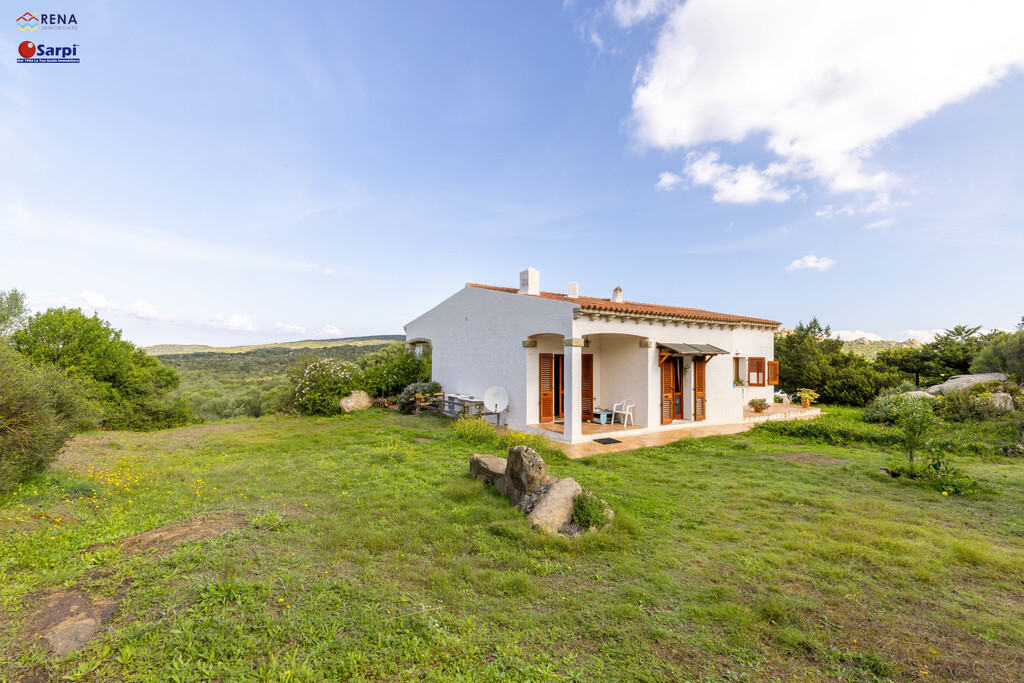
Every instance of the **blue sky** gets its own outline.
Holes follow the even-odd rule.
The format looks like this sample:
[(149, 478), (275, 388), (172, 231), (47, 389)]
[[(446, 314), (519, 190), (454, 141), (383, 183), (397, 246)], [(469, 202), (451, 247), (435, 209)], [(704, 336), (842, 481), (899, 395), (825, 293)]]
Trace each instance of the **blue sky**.
[[(577, 280), (584, 295), (607, 296), (621, 284), (625, 298), (778, 319), (787, 327), (814, 316), (851, 336), (918, 337), (960, 323), (1012, 328), (1024, 313), (1024, 134), (1024, 18), (1017, 2), (972, 3), (969, 15), (941, 4), (865, 2), (846, 7), (779, 1), (768, 13), (738, 0), (612, 0), (604, 3), (356, 2), (283, 4), (67, 2), (59, 6), (13, 7), (0, 37), (0, 196), (0, 288), (26, 291), (35, 310), (66, 304), (97, 311), (137, 343), (231, 344), (399, 332), (404, 324), (469, 282), (514, 286), (521, 268), (538, 268), (543, 289), (557, 291)], [(81, 64), (17, 64), (18, 44), (25, 39), (56, 45), (78, 43)], [(75, 13), (79, 30), (22, 33), (14, 22), (25, 11)]]

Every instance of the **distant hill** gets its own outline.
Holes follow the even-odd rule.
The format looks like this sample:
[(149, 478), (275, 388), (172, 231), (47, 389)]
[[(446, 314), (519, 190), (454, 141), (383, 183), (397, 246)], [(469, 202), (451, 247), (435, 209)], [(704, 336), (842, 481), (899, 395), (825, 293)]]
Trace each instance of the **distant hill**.
[[(886, 340), (873, 341), (863, 337), (855, 340), (844, 342), (844, 351), (852, 352), (873, 360), (880, 351), (898, 348), (920, 348), (924, 344), (914, 339), (902, 341)], [(776, 336), (784, 337), (792, 334), (794, 330), (786, 328), (779, 328), (776, 332)]]
[(307, 340), (257, 345), (248, 345), (228, 347), (214, 347), (206, 345), (190, 344), (181, 345), (175, 344), (167, 344), (155, 345), (143, 349), (152, 356), (177, 355), (212, 352), (219, 353), (243, 353), (263, 349), (300, 349), (307, 348), (311, 349), (341, 346), (358, 346), (375, 345), (405, 340), (405, 335), (377, 335), (373, 336), (354, 337), (328, 340)]

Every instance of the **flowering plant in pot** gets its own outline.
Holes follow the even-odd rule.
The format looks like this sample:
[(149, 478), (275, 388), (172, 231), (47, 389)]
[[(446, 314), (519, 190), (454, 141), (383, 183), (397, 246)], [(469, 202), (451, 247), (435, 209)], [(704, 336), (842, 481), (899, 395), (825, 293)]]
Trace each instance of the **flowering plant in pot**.
[(768, 407), (768, 403), (766, 399), (762, 398), (757, 398), (749, 401), (748, 404), (756, 413), (760, 413), (765, 411)]
[(802, 407), (807, 408), (820, 396), (817, 392), (807, 388), (799, 388), (796, 393), (799, 397), (801, 401)]

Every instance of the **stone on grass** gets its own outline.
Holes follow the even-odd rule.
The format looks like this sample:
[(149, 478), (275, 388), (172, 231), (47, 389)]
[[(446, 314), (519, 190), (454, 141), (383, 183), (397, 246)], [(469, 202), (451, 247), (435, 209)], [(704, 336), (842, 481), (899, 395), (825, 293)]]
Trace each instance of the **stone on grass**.
[[(488, 485), (494, 486), (499, 489), (504, 488), (504, 481), (507, 461), (506, 459), (486, 454), (473, 454), (470, 459), (470, 474), (478, 480)], [(499, 480), (502, 482), (500, 488), (498, 485)]]
[(926, 392), (934, 396), (939, 395), (947, 395), (952, 392), (967, 389), (978, 384), (996, 381), (1006, 381), (1006, 375), (999, 372), (988, 373), (954, 376), (942, 383), (928, 388)]
[(571, 522), (574, 510), (574, 497), (582, 492), (580, 485), (571, 478), (563, 478), (550, 485), (544, 496), (538, 500), (527, 518), (534, 526), (549, 534), (557, 533), (566, 524)]
[(522, 445), (510, 448), (505, 471), (506, 494), (514, 505), (518, 505), (526, 495), (535, 492), (548, 481), (547, 467), (540, 455), (530, 448)]
[(339, 403), (340, 408), (346, 413), (350, 413), (355, 411), (367, 409), (374, 406), (373, 398), (368, 395), (365, 391), (358, 390), (353, 392), (348, 396), (341, 399)]
[(1014, 408), (1014, 403), (1011, 395), (1007, 393), (997, 393), (992, 395), (992, 404), (996, 411), (1006, 413), (1013, 412)]
[(903, 394), (905, 396), (909, 398), (930, 399), (934, 399), (937, 397), (925, 391), (911, 391)]

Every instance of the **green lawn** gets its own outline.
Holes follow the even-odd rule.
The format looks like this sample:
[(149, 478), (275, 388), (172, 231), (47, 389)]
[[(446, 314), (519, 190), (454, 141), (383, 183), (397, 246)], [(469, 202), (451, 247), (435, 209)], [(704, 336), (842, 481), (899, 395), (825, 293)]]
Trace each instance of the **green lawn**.
[[(716, 437), (572, 462), (556, 453), (543, 453), (554, 476), (571, 476), (609, 502), (617, 513), (613, 529), (572, 541), (541, 536), (503, 499), (468, 477), (468, 456), (488, 450), (453, 439), (443, 418), (371, 410), (346, 419), (279, 418), (226, 422), (149, 434), (95, 433), (78, 438), (50, 473), (0, 500), (0, 680), (175, 681), (463, 680), (468, 681), (772, 681), (1021, 681), (1024, 661), (1024, 462), (960, 456), (953, 461), (1002, 493), (959, 498), (882, 476), (877, 469), (893, 456), (882, 451), (776, 442), (765, 436)], [(86, 647), (59, 659), (47, 653), (40, 636), (39, 605), (58, 591), (121, 603), (105, 627)], [(124, 538), (183, 520), (195, 520), (201, 539), (176, 545), (161, 537)]]

